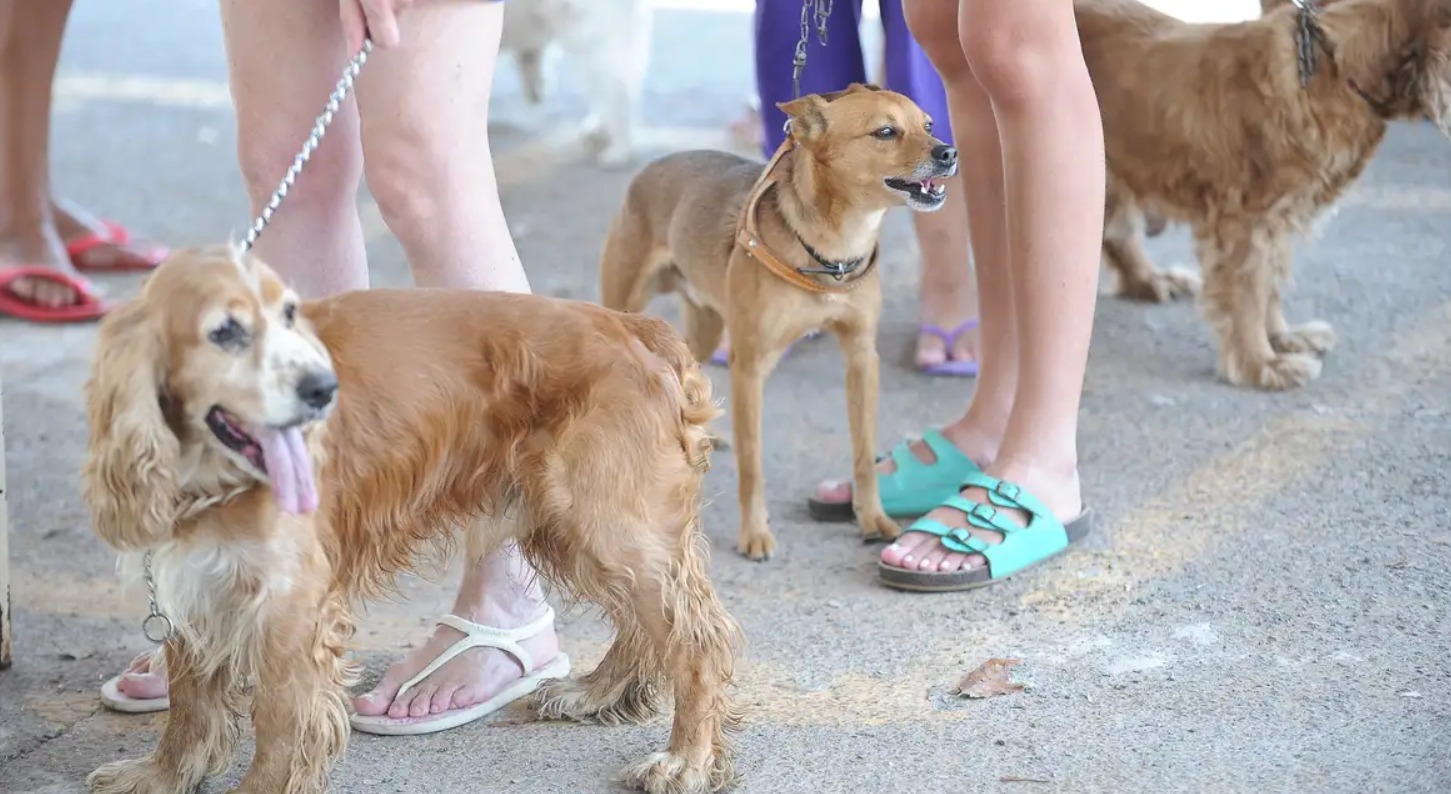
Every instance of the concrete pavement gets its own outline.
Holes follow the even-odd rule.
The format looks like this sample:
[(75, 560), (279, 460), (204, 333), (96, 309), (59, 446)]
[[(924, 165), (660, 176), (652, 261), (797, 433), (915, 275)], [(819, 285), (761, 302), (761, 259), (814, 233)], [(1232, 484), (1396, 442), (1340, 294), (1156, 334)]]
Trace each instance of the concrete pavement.
[[(768, 384), (768, 490), (779, 554), (761, 565), (736, 556), (735, 464), (730, 452), (717, 454), (706, 524), (717, 585), (751, 641), (739, 688), (749, 713), (738, 761), (742, 792), (1427, 792), (1451, 790), (1451, 578), (1451, 468), (1451, 168), (1451, 146), (1426, 125), (1400, 126), (1322, 236), (1301, 246), (1287, 310), (1293, 322), (1318, 316), (1335, 324), (1341, 340), (1319, 381), (1291, 394), (1253, 394), (1215, 381), (1210, 334), (1190, 306), (1136, 306), (1104, 297), (1099, 306), (1082, 423), (1083, 478), (1102, 530), (1082, 549), (1002, 585), (966, 595), (907, 596), (875, 584), (875, 549), (858, 544), (853, 526), (810, 523), (803, 502), (818, 477), (845, 475), (850, 461), (840, 359), (829, 341), (801, 345)], [(139, 631), (145, 600), (119, 588), (111, 554), (88, 530), (76, 478), (85, 436), (81, 394), (94, 328), (36, 328), (0, 320), (14, 579), (16, 665), (0, 675), (0, 792), (76, 793), (97, 764), (150, 751), (164, 716), (120, 716), (100, 709), (95, 689), (145, 645)], [(130, 0), (125, 4), (79, 2), (63, 56), (54, 158), (62, 191), (173, 245), (217, 240), (249, 222), (238, 178), (216, 7), (206, 1)], [(334, 786), (340, 792), (609, 792), (615, 770), (665, 741), (667, 723), (620, 729), (534, 722), (515, 710), (498, 720), (426, 738), (355, 737)], [(501, 68), (495, 133), (506, 212), (538, 292), (594, 299), (597, 248), (629, 172), (588, 167), (534, 135), (510, 69)], [(692, 3), (661, 3), (645, 112), (656, 149), (724, 145), (723, 130), (750, 91), (749, 20), (738, 2)], [(915, 319), (916, 258), (904, 215), (891, 217), (883, 270), (887, 286), (880, 438), (892, 439), (953, 417), (970, 395), (970, 382), (922, 379), (907, 365)], [(405, 600), (373, 605), (358, 638), (372, 675), (428, 633), (431, 618), (448, 605), (456, 570), (437, 583), (408, 580)], [(962, 702), (947, 693), (963, 673), (992, 656), (1020, 657), (1021, 694)], [(564, 647), (585, 670), (605, 648), (609, 630), (590, 613), (562, 616)], [(408, 283), (401, 252), (363, 198), (376, 284)], [(566, 78), (544, 114), (549, 134), (572, 122), (577, 83)], [(1185, 236), (1171, 231), (1149, 248), (1160, 264), (1192, 262)], [(140, 279), (116, 276), (103, 283), (116, 296), (134, 293)], [(241, 775), (245, 752), (207, 791), (223, 791)]]

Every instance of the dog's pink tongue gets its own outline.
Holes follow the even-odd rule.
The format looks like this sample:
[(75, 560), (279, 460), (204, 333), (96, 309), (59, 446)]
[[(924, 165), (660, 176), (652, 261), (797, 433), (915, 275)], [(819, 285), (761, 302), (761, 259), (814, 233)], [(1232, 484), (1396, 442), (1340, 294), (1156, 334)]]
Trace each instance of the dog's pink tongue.
[(262, 447), (269, 477), (276, 500), (283, 511), (292, 514), (310, 513), (318, 508), (318, 500), (311, 462), (301, 432), (297, 427), (280, 431), (268, 429), (259, 433), (259, 441)]

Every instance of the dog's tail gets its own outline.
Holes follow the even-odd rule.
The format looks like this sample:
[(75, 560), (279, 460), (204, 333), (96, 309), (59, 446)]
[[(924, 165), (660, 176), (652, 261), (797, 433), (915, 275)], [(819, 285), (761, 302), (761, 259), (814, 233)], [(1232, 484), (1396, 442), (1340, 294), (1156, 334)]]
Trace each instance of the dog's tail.
[(714, 402), (711, 383), (676, 330), (664, 320), (643, 314), (623, 313), (620, 318), (648, 351), (663, 360), (675, 377), (679, 387), (681, 431), (682, 444), (689, 464), (703, 473), (710, 468), (710, 455), (714, 446), (714, 438), (708, 425), (723, 413)]

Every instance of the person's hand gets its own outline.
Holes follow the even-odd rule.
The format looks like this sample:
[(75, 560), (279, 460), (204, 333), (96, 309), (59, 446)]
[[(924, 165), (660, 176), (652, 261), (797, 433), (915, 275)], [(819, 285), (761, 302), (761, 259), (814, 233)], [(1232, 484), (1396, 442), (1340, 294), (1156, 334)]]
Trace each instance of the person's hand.
[(397, 18), (402, 11), (412, 4), (414, 0), (340, 0), (341, 22), (350, 53), (356, 53), (361, 50), (366, 36), (370, 36), (375, 44), (385, 48), (395, 47), (401, 42)]

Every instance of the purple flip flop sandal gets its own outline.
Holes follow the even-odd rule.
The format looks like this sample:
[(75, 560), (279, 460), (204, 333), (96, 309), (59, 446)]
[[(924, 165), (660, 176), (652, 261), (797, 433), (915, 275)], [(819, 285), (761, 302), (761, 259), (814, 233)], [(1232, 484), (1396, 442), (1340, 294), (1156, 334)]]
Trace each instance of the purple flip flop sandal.
[(947, 360), (938, 364), (917, 367), (923, 374), (938, 376), (973, 377), (978, 374), (979, 364), (975, 359), (956, 359), (952, 358), (957, 340), (963, 335), (977, 328), (980, 321), (976, 318), (972, 318), (949, 331), (932, 324), (919, 324), (919, 333), (931, 334), (943, 340), (947, 357)]

